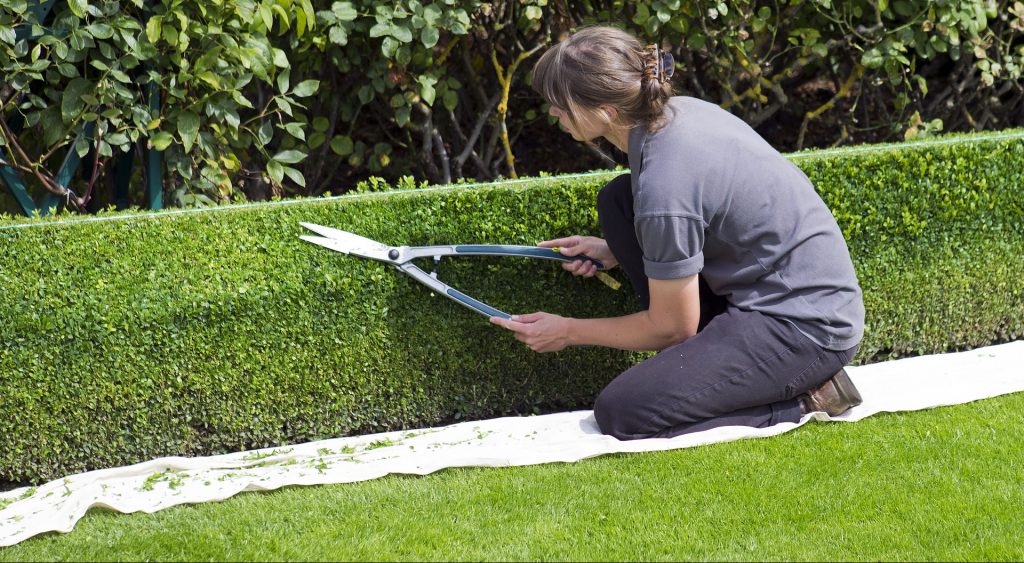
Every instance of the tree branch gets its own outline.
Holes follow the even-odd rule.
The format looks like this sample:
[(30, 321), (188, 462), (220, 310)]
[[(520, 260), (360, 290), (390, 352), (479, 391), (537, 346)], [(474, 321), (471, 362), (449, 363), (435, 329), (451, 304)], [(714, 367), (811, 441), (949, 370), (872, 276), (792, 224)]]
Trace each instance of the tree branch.
[(506, 163), (512, 178), (518, 178), (514, 164), (515, 159), (511, 149), (506, 121), (510, 91), (513, 75), (520, 64), (546, 45), (546, 40), (525, 52), (521, 52), (509, 66), (507, 70), (503, 69), (498, 61), (496, 51), (491, 51), (491, 60), (497, 74), (498, 81), (502, 89), (501, 99), (497, 107), (499, 118), (499, 131), (501, 140), (505, 150)]
[(501, 93), (496, 93), (491, 98), (483, 110), (478, 114), (476, 123), (462, 151), (455, 159), (458, 168), (461, 169), (465, 162), (470, 156), (479, 159), (474, 149), (475, 146), (483, 129), (501, 98)]
[(47, 178), (48, 174), (44, 175), (40, 170), (39, 166), (32, 166), (33, 163), (19, 143), (17, 138), (9, 128), (5, 120), (0, 115), (0, 130), (7, 139), (10, 146), (15, 152), (17, 157), (23, 160), (25, 164), (19, 163), (14, 163), (17, 169), (33, 174), (39, 181), (45, 189), (58, 196), (67, 198), (70, 192), (67, 188), (58, 185), (52, 178)]
[(422, 136), (422, 141), (420, 153), (420, 159), (427, 169), (427, 174), (433, 182), (443, 175), (433, 160), (434, 145), (435, 137), (432, 132), (434, 128), (431, 109), (422, 103), (418, 103), (414, 106), (424, 114), (423, 125), (416, 125), (410, 121), (410, 127), (419, 132)]
[(102, 134), (99, 127), (96, 127), (96, 133), (95, 146), (93, 156), (93, 162), (91, 176), (84, 194), (79, 200), (81, 201), (80, 207), (88, 204), (95, 184), (99, 176), (100, 169), (99, 146), (102, 139)]
[[(451, 184), (451, 170), (449, 156), (442, 137), (434, 122), (432, 109), (421, 101), (415, 105), (426, 117), (422, 132), (425, 140), (425, 151), (427, 146), (432, 146), (438, 157), (441, 163), (441, 169), (440, 171), (442, 183), (447, 184)], [(429, 153), (425, 156), (430, 157)]]
[(809, 121), (817, 118), (823, 113), (833, 107), (838, 100), (849, 96), (856, 84), (863, 75), (864, 71), (863, 65), (857, 64), (854, 69), (835, 95), (829, 101), (815, 109), (805, 114), (800, 130), (797, 141), (797, 150), (802, 149), (804, 138)]

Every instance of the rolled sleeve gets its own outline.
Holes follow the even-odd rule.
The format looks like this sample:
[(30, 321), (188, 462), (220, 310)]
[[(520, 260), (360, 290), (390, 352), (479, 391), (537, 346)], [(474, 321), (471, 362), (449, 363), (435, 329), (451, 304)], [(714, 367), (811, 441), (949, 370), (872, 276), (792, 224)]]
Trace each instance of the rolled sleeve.
[(643, 251), (643, 262), (646, 275), (650, 278), (662, 280), (683, 278), (698, 274), (704, 267), (704, 228), (702, 219), (691, 215), (674, 214), (670, 215), (654, 215), (637, 217), (635, 224), (638, 240)]
[(645, 273), (649, 279), (668, 280), (688, 277), (697, 274), (703, 269), (704, 263), (703, 252), (688, 259), (672, 262), (654, 262), (649, 260), (645, 257), (643, 261)]

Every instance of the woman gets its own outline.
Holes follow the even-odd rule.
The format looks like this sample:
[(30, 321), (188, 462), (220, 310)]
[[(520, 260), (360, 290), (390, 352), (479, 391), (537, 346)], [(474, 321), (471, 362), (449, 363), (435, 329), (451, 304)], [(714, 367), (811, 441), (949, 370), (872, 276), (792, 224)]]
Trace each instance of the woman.
[[(585, 255), (624, 269), (640, 300), (641, 312), (617, 318), (573, 319), (541, 312), (493, 320), (537, 352), (558, 351), (569, 345), (593, 345), (660, 352), (619, 375), (600, 393), (593, 410), (601, 430), (620, 439), (667, 437), (728, 425), (761, 427), (800, 420), (805, 413), (821, 410), (835, 416), (860, 403), (860, 397), (843, 368), (854, 356), (863, 333), (864, 312), (862, 296), (845, 241), (833, 217), (805, 175), (739, 119), (715, 105), (687, 97), (673, 97), (669, 80), (673, 66), (670, 56), (616, 28), (594, 27), (582, 30), (545, 52), (535, 68), (533, 86), (550, 105), (550, 112), (574, 138), (587, 143), (602, 136), (628, 155), (631, 173), (614, 179), (597, 195), (602, 238), (577, 235), (539, 243), (571, 256)], [(574, 275), (594, 276), (595, 266), (579, 259), (563, 266)]]

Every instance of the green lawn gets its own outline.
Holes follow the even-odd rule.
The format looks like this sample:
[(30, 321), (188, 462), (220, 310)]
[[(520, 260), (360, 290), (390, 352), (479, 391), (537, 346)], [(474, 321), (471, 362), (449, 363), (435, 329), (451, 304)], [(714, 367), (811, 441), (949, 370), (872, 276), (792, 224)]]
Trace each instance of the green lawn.
[(958, 560), (999, 561), (1024, 559), (1024, 393), (974, 403), (913, 413), (878, 415), (857, 423), (814, 423), (780, 436), (665, 452), (606, 456), (576, 463), (513, 468), (450, 469), (423, 477), (395, 476), (354, 484), (288, 488), (267, 493), (243, 493), (223, 502), (177, 507), (149, 515), (92, 510), (70, 534), (41, 536), (0, 551), (0, 561), (275, 560), (865, 560)]

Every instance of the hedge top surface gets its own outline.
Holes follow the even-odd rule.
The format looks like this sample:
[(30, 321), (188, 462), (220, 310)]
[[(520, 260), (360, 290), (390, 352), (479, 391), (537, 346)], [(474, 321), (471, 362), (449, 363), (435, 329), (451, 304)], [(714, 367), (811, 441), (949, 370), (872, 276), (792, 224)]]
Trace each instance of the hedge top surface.
[[(156, 211), (146, 211), (138, 210), (101, 212), (93, 216), (63, 215), (29, 218), (0, 215), (0, 231), (5, 230), (96, 222), (125, 220), (158, 217), (169, 217), (182, 214), (217, 212), (284, 205), (310, 204), (348, 199), (387, 197), (406, 194), (458, 190), (470, 190), (518, 186), (529, 187), (548, 182), (598, 178), (624, 172), (624, 168), (612, 170), (598, 170), (574, 174), (513, 179), (490, 182), (437, 185), (414, 189), (390, 189), (377, 192), (352, 194), (317, 198), (294, 198), (202, 208), (186, 208)], [(852, 156), (883, 152), (910, 150), (957, 144), (1005, 141), (1015, 139), (1024, 139), (1024, 128), (981, 133), (957, 133), (899, 143), (870, 144), (831, 149), (812, 149), (783, 155), (792, 160), (800, 160)]]

